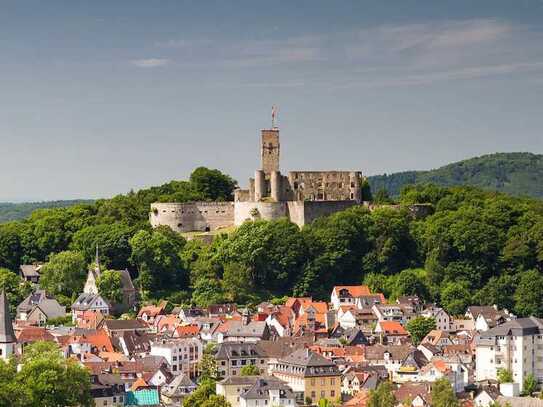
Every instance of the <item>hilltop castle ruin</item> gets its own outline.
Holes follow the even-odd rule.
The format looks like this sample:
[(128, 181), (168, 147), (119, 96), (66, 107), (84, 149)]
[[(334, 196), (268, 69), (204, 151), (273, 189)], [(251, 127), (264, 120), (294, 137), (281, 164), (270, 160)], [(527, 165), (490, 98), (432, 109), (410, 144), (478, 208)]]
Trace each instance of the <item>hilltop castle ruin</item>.
[(291, 171), (286, 175), (281, 174), (279, 167), (280, 153), (279, 128), (274, 128), (261, 130), (261, 168), (256, 170), (254, 178), (249, 178), (249, 188), (245, 190), (239, 189), (235, 191), (234, 202), (151, 203), (150, 222), (153, 227), (167, 225), (177, 232), (210, 231), (240, 225), (245, 221), (259, 219), (271, 220), (287, 217), (294, 223), (301, 227), (319, 217), (337, 212), (362, 202), (361, 188), (362, 174), (358, 171)]

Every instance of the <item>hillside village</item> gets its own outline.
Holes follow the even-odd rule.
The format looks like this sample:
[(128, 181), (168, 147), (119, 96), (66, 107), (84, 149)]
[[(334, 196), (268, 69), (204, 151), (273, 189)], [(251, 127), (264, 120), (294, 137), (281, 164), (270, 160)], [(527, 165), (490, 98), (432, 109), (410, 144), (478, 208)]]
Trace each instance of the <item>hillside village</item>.
[[(124, 274), (123, 304), (138, 311), (135, 318), (112, 319), (115, 305), (100, 296), (95, 283), (101, 272), (98, 259), (89, 271), (84, 290), (71, 307), (71, 323), (51, 324), (66, 315), (66, 309), (39, 287), (17, 307), (16, 316), (12, 320), (5, 292), (0, 295), (0, 318), (1, 358), (22, 357), (28, 348), (43, 340), (56, 344), (63, 357), (75, 360), (89, 371), (91, 380), (91, 396), (96, 406), (172, 406), (197, 405), (203, 387), (216, 394), (211, 405), (238, 407), (324, 405), (363, 407), (369, 405), (371, 395), (388, 388), (393, 393), (393, 406), (433, 406), (432, 397), (438, 384), (446, 386), (462, 406), (523, 405), (542, 405), (543, 401), (531, 396), (536, 394), (535, 383), (543, 377), (543, 320), (536, 318), (518, 318), (507, 310), (491, 306), (470, 306), (463, 317), (454, 317), (435, 304), (424, 303), (418, 296), (404, 296), (392, 301), (362, 285), (334, 286), (328, 301), (318, 301), (308, 297), (289, 297), (282, 303), (261, 302), (253, 310), (232, 304), (214, 304), (207, 307), (172, 307), (166, 301), (145, 305), (138, 304), (129, 273)], [(39, 280), (39, 267), (21, 266), (21, 278), (36, 284)], [(510, 375), (504, 380), (504, 372)]]

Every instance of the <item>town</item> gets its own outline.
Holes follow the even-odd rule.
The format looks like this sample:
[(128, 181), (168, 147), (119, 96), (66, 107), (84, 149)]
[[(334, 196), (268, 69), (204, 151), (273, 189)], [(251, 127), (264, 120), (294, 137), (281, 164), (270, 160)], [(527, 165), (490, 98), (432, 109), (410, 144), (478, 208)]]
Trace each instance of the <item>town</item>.
[[(416, 296), (404, 296), (389, 302), (382, 293), (372, 292), (366, 285), (334, 286), (328, 301), (317, 301), (309, 297), (288, 297), (282, 304), (262, 302), (253, 309), (239, 308), (234, 304), (214, 304), (207, 307), (172, 307), (165, 301), (140, 307), (135, 319), (112, 319), (108, 302), (99, 295), (94, 280), (101, 272), (98, 267), (89, 271), (85, 290), (72, 306), (71, 316), (73, 323), (66, 326), (49, 324), (55, 319), (66, 316), (66, 310), (53, 297), (38, 288), (17, 306), (16, 319), (12, 321), (5, 291), (0, 296), (0, 319), (1, 357), (6, 360), (14, 356), (20, 356), (37, 343), (44, 341), (55, 344), (64, 357), (76, 360), (90, 372), (92, 398), (96, 406), (169, 406), (196, 405), (202, 386), (212, 386), (207, 391), (216, 395), (212, 405), (236, 407), (318, 405), (361, 407), (368, 405), (371, 393), (386, 388), (395, 406), (432, 406), (436, 383), (447, 384), (440, 391), (458, 399), (462, 406), (490, 406), (497, 402), (521, 405), (536, 391), (537, 381), (543, 374), (543, 361), (539, 353), (543, 347), (543, 321), (536, 318), (517, 318), (507, 310), (501, 310), (494, 306), (469, 306), (464, 316), (454, 317), (435, 304), (424, 303)], [(38, 281), (40, 271), (28, 265), (21, 267), (21, 277), (34, 282)], [(126, 298), (131, 298), (135, 291), (127, 275)]]

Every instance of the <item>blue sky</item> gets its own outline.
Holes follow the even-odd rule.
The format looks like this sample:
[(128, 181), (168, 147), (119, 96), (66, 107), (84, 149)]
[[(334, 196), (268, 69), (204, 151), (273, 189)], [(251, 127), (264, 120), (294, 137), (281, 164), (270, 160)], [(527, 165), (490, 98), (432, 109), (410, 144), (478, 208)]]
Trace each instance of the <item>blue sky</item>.
[(269, 126), (271, 105), (279, 105), (283, 170), (308, 169), (356, 169), (368, 174), (432, 168), (457, 160), (493, 152), (518, 151), (543, 152), (543, 0), (461, 0), (295, 1), (71, 0), (1, 0), (0, 20), (0, 201), (106, 197), (129, 190), (187, 177), (195, 166), (204, 165), (220, 169), (234, 176), (243, 186), (258, 164), (258, 129)]

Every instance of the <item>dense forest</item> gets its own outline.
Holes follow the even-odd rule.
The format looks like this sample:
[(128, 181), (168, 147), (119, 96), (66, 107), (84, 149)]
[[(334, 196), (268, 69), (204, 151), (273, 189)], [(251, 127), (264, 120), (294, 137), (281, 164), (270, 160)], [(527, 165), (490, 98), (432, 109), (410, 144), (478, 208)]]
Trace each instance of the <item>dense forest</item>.
[[(235, 181), (219, 171), (198, 167), (187, 181), (178, 181), (96, 202), (68, 207), (36, 210), (28, 219), (0, 225), (0, 282), (5, 287), (15, 304), (29, 287), (18, 285), (15, 274), (20, 264), (37, 261), (46, 262), (42, 270), (42, 286), (69, 305), (82, 289), (88, 265), (93, 261), (96, 245), (100, 246), (100, 262), (105, 269), (129, 268), (144, 299), (151, 300), (165, 298), (176, 304), (193, 304), (204, 306), (210, 303), (229, 301), (251, 305), (262, 300), (279, 300), (286, 295), (308, 295), (323, 299), (328, 298), (333, 284), (365, 283), (391, 298), (406, 294), (416, 294), (428, 301), (437, 301), (453, 314), (461, 314), (469, 304), (495, 304), (512, 310), (520, 315), (543, 315), (543, 211), (543, 201), (486, 191), (472, 187), (441, 187), (433, 185), (417, 185), (404, 188), (398, 199), (401, 207), (384, 207), (370, 212), (364, 207), (355, 207), (318, 220), (301, 229), (287, 220), (247, 222), (229, 234), (218, 235), (210, 245), (197, 240), (188, 241), (168, 228), (151, 229), (148, 220), (149, 204), (154, 201), (231, 200)], [(408, 209), (408, 204), (423, 203), (432, 205), (432, 215), (422, 219), (414, 219)], [(99, 287), (112, 287), (114, 282), (99, 282)], [(108, 290), (104, 295), (114, 298), (115, 290)]]
[(543, 155), (528, 153), (496, 153), (453, 163), (437, 169), (428, 171), (409, 171), (397, 173), (373, 176), (369, 177), (369, 182), (374, 192), (385, 188), (391, 196), (397, 197), (405, 185), (430, 183), (441, 186), (457, 186), (466, 185), (478, 187), (487, 190), (504, 192), (516, 196), (527, 196), (543, 198), (543, 184), (541, 180), (543, 176)]
[(23, 219), (29, 216), (34, 210), (48, 208), (52, 208), (67, 207), (75, 205), (94, 202), (91, 200), (59, 200), (55, 201), (32, 202), (16, 203), (0, 203), (0, 223)]

